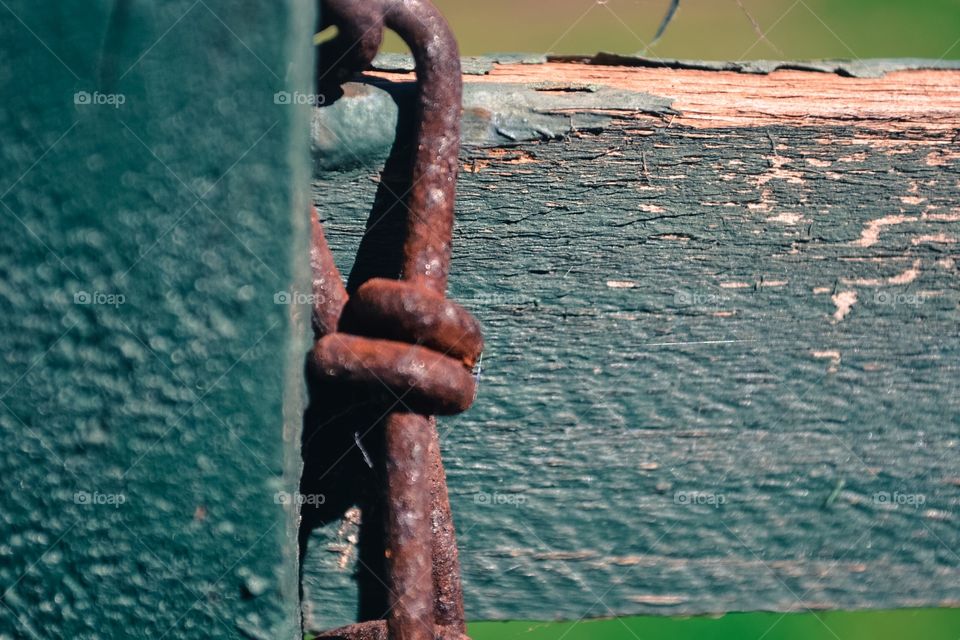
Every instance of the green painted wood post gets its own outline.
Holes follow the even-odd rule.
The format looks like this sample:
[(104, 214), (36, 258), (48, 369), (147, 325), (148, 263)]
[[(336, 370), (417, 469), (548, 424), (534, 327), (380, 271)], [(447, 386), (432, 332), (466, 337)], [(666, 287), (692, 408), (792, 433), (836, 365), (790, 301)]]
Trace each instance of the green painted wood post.
[(296, 638), (300, 629), (296, 547), (297, 508), (287, 499), (297, 489), (303, 356), (309, 327), (303, 306), (285, 304), (307, 289), (308, 109), (285, 95), (311, 88), (313, 3), (197, 1), (37, 3), (9, 0), (0, 4), (0, 177), (0, 302), (0, 354), (0, 638)]

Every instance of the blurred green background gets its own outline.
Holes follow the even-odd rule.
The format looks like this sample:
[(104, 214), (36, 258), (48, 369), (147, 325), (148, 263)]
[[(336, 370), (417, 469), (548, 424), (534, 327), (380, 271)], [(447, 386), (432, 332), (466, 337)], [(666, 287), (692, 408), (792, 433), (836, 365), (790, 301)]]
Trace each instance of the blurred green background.
[[(649, 45), (670, 4), (670, 0), (486, 0), (480, 3), (463, 0), (434, 0), (452, 24), (465, 56), (496, 52), (518, 52), (591, 54), (601, 50), (626, 54), (646, 51), (647, 55), (668, 58), (714, 59), (731, 60), (764, 58), (785, 59), (895, 57), (960, 58), (960, 0), (680, 0), (679, 10), (661, 40), (650, 49)], [(391, 37), (386, 50), (403, 51), (403, 44)]]
[[(651, 43), (671, 0), (488, 0), (479, 3), (462, 0), (434, 0), (454, 27), (464, 56), (501, 52), (588, 54), (603, 51), (627, 54), (640, 53), (653, 57), (720, 60), (909, 57), (960, 59), (960, 0), (681, 0), (679, 9), (662, 38), (651, 47)], [(646, 617), (559, 623), (515, 622), (470, 624), (470, 634), (474, 640), (841, 640), (960, 640), (960, 609), (861, 612), (824, 612), (788, 615), (761, 613), (682, 619)], [(401, 41), (391, 36), (384, 47), (390, 51), (405, 51)]]
[(482, 623), (470, 625), (469, 634), (473, 640), (731, 640), (954, 640), (960, 637), (960, 610), (941, 609), (865, 612), (821, 612), (806, 614), (732, 614), (718, 618), (705, 617), (680, 619), (645, 617), (563, 623), (536, 623), (528, 622)]

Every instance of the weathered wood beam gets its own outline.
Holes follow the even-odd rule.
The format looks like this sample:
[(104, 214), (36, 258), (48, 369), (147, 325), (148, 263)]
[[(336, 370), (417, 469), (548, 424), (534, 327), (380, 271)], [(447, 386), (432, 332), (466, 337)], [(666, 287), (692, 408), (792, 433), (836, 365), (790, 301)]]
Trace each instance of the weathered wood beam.
[[(524, 64), (514, 61), (470, 61), (478, 73), (465, 76), (465, 124), (451, 297), (465, 303), (483, 322), (487, 341), (479, 400), (465, 416), (440, 421), (442, 442), (461, 547), (468, 615), (473, 619), (596, 617), (617, 614), (960, 605), (960, 444), (958, 272), (960, 229), (960, 72), (932, 62), (829, 64), (842, 73), (749, 68), (763, 73), (559, 62)], [(316, 198), (331, 244), (346, 262), (361, 235), (412, 79), (399, 63), (375, 73), (315, 114)], [(356, 583), (371, 580), (356, 558), (357, 513), (340, 511), (314, 533), (304, 583), (318, 629), (354, 619)], [(372, 480), (351, 437), (341, 450), (350, 480), (327, 488), (345, 506)]]

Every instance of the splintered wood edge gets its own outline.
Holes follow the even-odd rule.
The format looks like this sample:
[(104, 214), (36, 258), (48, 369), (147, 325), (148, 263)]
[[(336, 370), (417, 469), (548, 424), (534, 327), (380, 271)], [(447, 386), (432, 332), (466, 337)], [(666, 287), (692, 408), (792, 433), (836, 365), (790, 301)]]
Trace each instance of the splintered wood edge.
[[(550, 62), (541, 64), (495, 64), (487, 75), (464, 75), (464, 83), (516, 83), (536, 86), (550, 90), (587, 90), (596, 85), (627, 91), (642, 92), (670, 98), (677, 113), (666, 118), (669, 125), (697, 128), (749, 127), (775, 125), (797, 127), (854, 126), (891, 131), (925, 130), (946, 131), (960, 129), (960, 71), (942, 70), (915, 70), (893, 71), (876, 78), (853, 78), (822, 72), (783, 70), (762, 74), (723, 71), (591, 65), (562, 62)], [(369, 74), (391, 80), (413, 80), (413, 74), (377, 71)]]

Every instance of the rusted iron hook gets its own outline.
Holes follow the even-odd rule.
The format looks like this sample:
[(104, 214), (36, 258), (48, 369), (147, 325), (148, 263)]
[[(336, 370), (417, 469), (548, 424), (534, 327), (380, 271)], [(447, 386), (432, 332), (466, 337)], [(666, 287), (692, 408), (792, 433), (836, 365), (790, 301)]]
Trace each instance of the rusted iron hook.
[(458, 48), (447, 23), (427, 0), (322, 0), (321, 9), (324, 23), (338, 26), (339, 36), (321, 47), (317, 82), (336, 86), (368, 66), (379, 48), (384, 28), (394, 29), (409, 46), (415, 59), (418, 85), (411, 183), (403, 198), (406, 214), (401, 280), (370, 279), (348, 296), (315, 214), (313, 218), (312, 261), (315, 293), (314, 324), (317, 340), (312, 353), (312, 373), (319, 379), (345, 381), (389, 392), (390, 409), (383, 421), (386, 454), (387, 504), (386, 554), (388, 565), (390, 610), (386, 621), (369, 621), (325, 633), (320, 637), (362, 639), (420, 640), (463, 637), (465, 629), (458, 557), (435, 424), (430, 415), (459, 413), (470, 406), (476, 393), (471, 369), (483, 348), (479, 324), (466, 310), (444, 298), (450, 263), (454, 202), (460, 140), (461, 76)]

